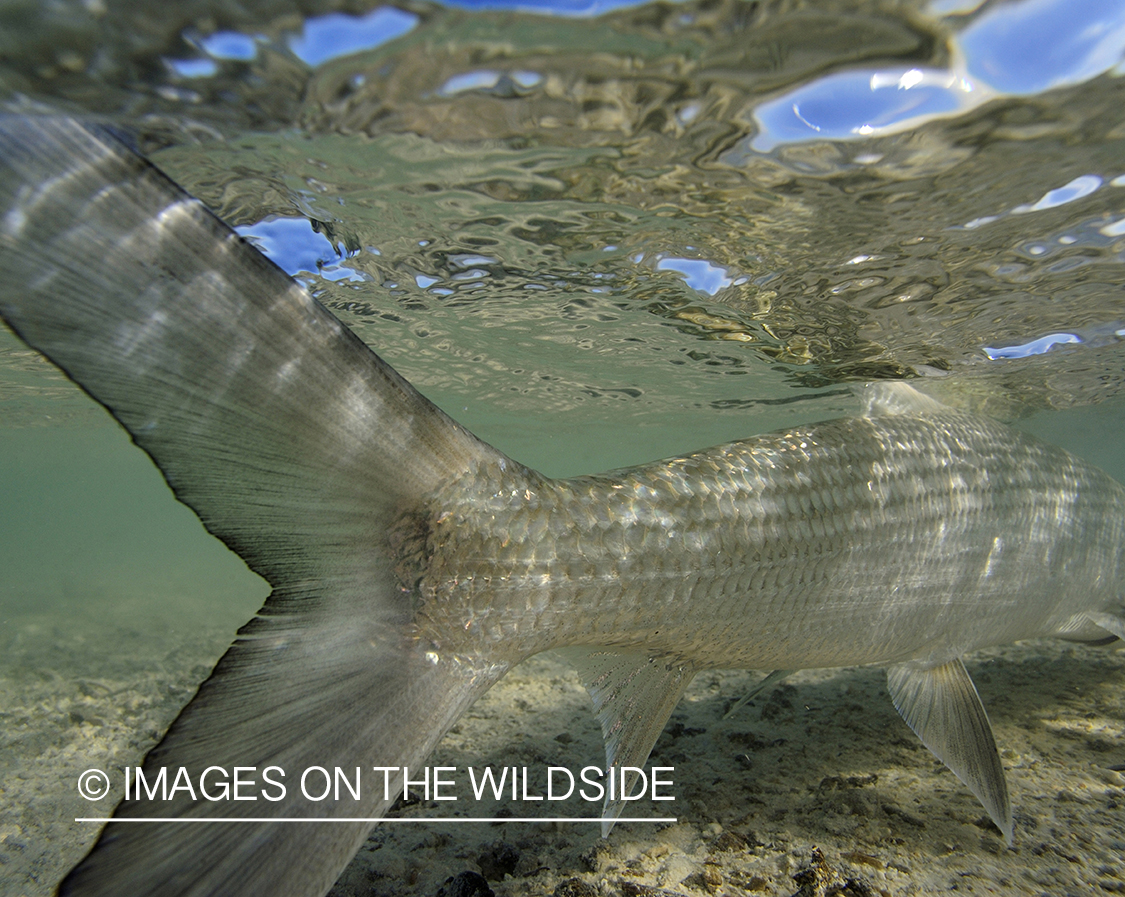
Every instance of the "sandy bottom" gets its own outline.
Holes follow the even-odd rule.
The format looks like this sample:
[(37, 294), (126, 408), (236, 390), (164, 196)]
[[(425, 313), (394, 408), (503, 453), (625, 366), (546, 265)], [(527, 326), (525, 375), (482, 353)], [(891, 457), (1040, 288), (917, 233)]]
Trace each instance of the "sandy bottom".
[[(1015, 806), (1016, 846), (1010, 851), (973, 796), (921, 746), (892, 709), (881, 670), (867, 668), (797, 674), (726, 721), (723, 714), (759, 676), (741, 672), (701, 674), (671, 719), (649, 763), (672, 768), (674, 803), (639, 802), (635, 814), (676, 816), (676, 823), (623, 823), (604, 841), (596, 823), (398, 823), (379, 826), (333, 889), (333, 895), (488, 895), (667, 897), (676, 894), (760, 895), (1072, 894), (1125, 893), (1125, 652), (1045, 642), (1002, 648), (973, 658), (969, 666), (994, 723)], [(83, 769), (137, 764), (192, 693), (230, 637), (226, 631), (196, 627), (191, 634), (146, 623), (105, 632), (106, 621), (30, 613), (7, 616), (0, 638), (0, 894), (47, 895), (96, 838), (96, 827), (72, 819), (105, 811), (79, 798), (76, 783)], [(431, 765), (580, 769), (602, 761), (601, 738), (582, 687), (564, 664), (547, 655), (514, 671), (467, 715), (441, 745)], [(397, 816), (597, 815), (597, 804), (473, 801), (470, 795), (456, 803), (412, 803), (397, 810)]]

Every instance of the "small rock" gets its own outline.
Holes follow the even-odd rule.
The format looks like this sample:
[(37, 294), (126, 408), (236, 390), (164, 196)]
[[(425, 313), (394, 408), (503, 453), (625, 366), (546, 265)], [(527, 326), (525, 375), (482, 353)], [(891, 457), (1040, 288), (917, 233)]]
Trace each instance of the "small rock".
[(866, 880), (859, 876), (845, 877), (828, 864), (820, 848), (813, 848), (809, 864), (792, 876), (800, 888), (792, 897), (878, 897), (886, 892), (877, 892)]
[(827, 862), (822, 851), (818, 848), (814, 847), (812, 851), (809, 864), (803, 867), (792, 876), (799, 889), (793, 897), (825, 897), (828, 889), (838, 886), (841, 882), (839, 875)]
[(601, 860), (610, 850), (607, 843), (604, 839), (599, 839), (587, 850), (580, 855), (579, 860), (584, 870), (590, 872), (598, 872), (601, 864)]
[(519, 851), (511, 845), (503, 841), (497, 841), (482, 853), (478, 859), (478, 863), (485, 878), (492, 881), (502, 881), (505, 874), (513, 873), (520, 859)]
[(495, 894), (484, 877), (478, 873), (467, 870), (447, 879), (444, 884), (438, 891), (436, 897), (495, 897)]
[(889, 803), (883, 803), (882, 808), (884, 813), (897, 819), (919, 828), (926, 828), (926, 822), (919, 817), (896, 805)]
[(710, 847), (711, 851), (716, 852), (734, 852), (746, 850), (750, 846), (748, 840), (743, 836), (735, 832), (725, 831), (720, 834), (711, 842)]
[(621, 879), (619, 884), (623, 897), (686, 897), (682, 893), (643, 884), (625, 879)]
[(879, 777), (875, 774), (855, 776), (829, 776), (822, 779), (816, 788), (819, 793), (832, 790), (842, 790), (870, 786), (877, 783)]
[(702, 882), (707, 891), (711, 893), (715, 893), (720, 889), (723, 884), (723, 877), (720, 870), (716, 866), (709, 864), (705, 864), (701, 876)]
[(553, 893), (553, 897), (597, 897), (598, 892), (596, 888), (583, 880), (575, 877), (566, 880), (560, 883), (555, 889)]

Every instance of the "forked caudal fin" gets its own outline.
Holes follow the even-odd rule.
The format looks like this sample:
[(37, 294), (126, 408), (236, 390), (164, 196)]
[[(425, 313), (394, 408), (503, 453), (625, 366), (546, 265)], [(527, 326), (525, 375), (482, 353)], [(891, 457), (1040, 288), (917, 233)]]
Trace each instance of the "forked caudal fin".
[[(440, 657), (411, 635), (409, 593), (397, 580), (386, 537), (392, 519), (441, 484), (483, 463), (506, 462), (427, 401), (303, 290), (174, 183), (107, 133), (70, 120), (0, 117), (0, 316), (114, 415), (157, 464), (178, 497), (275, 589), (148, 759), (145, 771), (187, 769), (194, 784), (206, 767), (278, 767), (289, 772), (284, 800), (206, 802), (186, 788), (173, 789), (173, 801), (123, 802), (117, 816), (378, 817), (387, 807), (383, 788), (364, 788), (361, 800), (308, 801), (292, 776), (310, 766), (353, 768), (417, 766), (468, 705), (502, 675), (507, 666), (486, 658)], [(109, 823), (96, 847), (60, 886), (65, 894), (321, 894), (329, 888), (367, 834), (370, 824), (241, 824)], [(391, 801), (402, 788), (391, 778)]]

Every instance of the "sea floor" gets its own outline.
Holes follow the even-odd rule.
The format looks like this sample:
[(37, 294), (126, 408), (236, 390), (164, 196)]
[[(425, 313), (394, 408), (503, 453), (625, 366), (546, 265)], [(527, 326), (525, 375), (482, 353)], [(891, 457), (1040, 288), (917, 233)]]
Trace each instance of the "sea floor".
[[(724, 720), (724, 713), (757, 681), (758, 673), (701, 673), (667, 726), (649, 763), (672, 768), (674, 803), (639, 802), (636, 814), (676, 816), (676, 823), (620, 823), (604, 841), (597, 823), (391, 823), (378, 826), (331, 892), (335, 895), (485, 895), (479, 874), (498, 897), (521, 895), (668, 897), (674, 894), (761, 895), (1084, 894), (1125, 892), (1125, 651), (1036, 641), (978, 654), (968, 663), (994, 725), (1015, 804), (1016, 846), (1010, 850), (975, 799), (915, 738), (891, 707), (881, 670), (868, 668), (798, 673)], [(136, 765), (179, 711), (225, 646), (228, 630), (194, 623), (188, 631), (123, 605), (111, 620), (92, 612), (8, 614), (0, 635), (0, 894), (47, 895), (96, 838), (97, 826), (71, 820), (104, 812), (80, 797), (75, 783), (85, 768)], [(516, 669), (473, 708), (444, 740), (430, 765), (580, 769), (602, 761), (601, 737), (582, 687), (566, 665), (548, 654)], [(398, 808), (400, 817), (597, 815), (597, 804), (470, 800), (415, 803)]]

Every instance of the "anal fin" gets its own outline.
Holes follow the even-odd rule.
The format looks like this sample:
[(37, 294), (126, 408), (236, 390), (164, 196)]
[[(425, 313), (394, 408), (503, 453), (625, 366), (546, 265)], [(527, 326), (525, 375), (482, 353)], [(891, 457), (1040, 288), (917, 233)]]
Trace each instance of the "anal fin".
[[(575, 648), (559, 652), (574, 665), (593, 702), (595, 714), (601, 726), (605, 743), (607, 772), (616, 768), (620, 782), (620, 770), (626, 766), (642, 768), (673, 710), (694, 676), (695, 669), (677, 659), (634, 652), (625, 652), (602, 648)], [(603, 809), (602, 834), (606, 838), (626, 806), (621, 799), (610, 800), (608, 795)], [(630, 794), (631, 781), (625, 780), (620, 789)]]
[(1118, 639), (1125, 640), (1125, 619), (1108, 613), (1101, 613), (1087, 612), (1086, 616), (1095, 624), (1114, 636)]
[(896, 709), (926, 747), (958, 777), (980, 801), (1004, 836), (1009, 847), (1013, 842), (1013, 821), (1006, 781), (989, 720), (973, 683), (961, 660), (955, 659), (942, 665), (928, 668), (910, 662), (888, 667), (888, 686)]

